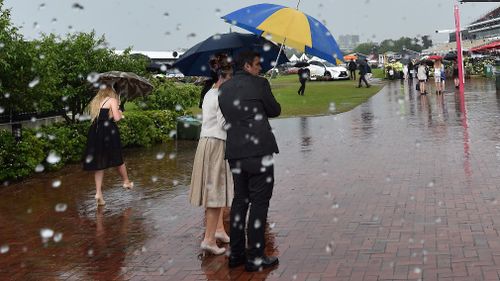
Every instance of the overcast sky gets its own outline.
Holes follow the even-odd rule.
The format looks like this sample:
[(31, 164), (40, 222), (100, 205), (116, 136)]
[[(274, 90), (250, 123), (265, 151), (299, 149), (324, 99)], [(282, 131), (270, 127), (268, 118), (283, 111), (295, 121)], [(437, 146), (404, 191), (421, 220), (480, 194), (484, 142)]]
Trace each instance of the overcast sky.
[[(12, 8), (12, 17), (14, 24), (24, 27), (20, 30), (27, 39), (37, 38), (40, 32), (62, 34), (69, 32), (95, 30), (100, 35), (104, 34), (111, 47), (123, 49), (131, 45), (135, 50), (154, 51), (176, 50), (180, 48), (187, 48), (215, 33), (229, 32), (229, 25), (221, 20), (221, 16), (243, 7), (264, 2), (260, 0), (135, 0), (86, 0), (78, 1), (56, 0), (4, 0), (5, 7)], [(320, 20), (325, 20), (327, 27), (335, 37), (346, 34), (359, 34), (362, 41), (379, 41), (389, 38), (396, 39), (402, 36), (412, 37), (430, 34), (436, 43), (447, 41), (447, 35), (435, 35), (435, 29), (449, 29), (454, 27), (453, 0), (302, 0), (299, 9)], [(500, 5), (500, 3), (468, 3), (460, 5), (462, 20), (462, 25), (466, 25)], [(267, 2), (296, 7), (297, 1), (277, 0)]]

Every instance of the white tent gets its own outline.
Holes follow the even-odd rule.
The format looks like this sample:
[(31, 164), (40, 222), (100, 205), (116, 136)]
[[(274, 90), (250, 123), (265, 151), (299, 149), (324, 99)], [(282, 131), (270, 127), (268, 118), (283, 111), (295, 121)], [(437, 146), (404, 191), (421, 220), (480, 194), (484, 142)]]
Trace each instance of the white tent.
[(289, 59), (290, 62), (295, 62), (299, 61), (299, 59), (294, 53)]
[(300, 61), (308, 61), (309, 59), (304, 52), (300, 58)]

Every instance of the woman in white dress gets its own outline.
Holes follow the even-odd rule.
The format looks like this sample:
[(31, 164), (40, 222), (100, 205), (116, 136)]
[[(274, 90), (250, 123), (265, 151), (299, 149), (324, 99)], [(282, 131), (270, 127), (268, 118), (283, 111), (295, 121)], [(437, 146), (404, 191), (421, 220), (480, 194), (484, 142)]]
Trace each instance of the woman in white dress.
[(218, 104), (219, 87), (225, 82), (231, 78), (233, 71), (226, 55), (219, 55), (211, 60), (211, 64), (215, 65), (214, 69), (217, 73), (218, 79), (211, 89), (205, 95), (202, 105), (202, 125), (200, 137), (194, 161), (191, 181), (189, 198), (190, 202), (193, 206), (201, 206), (206, 208), (206, 228), (204, 238), (201, 244), (201, 249), (216, 255), (224, 254), (225, 248), (218, 246), (216, 242), (218, 240), (223, 243), (229, 243), (230, 239), (224, 228), (223, 221), (223, 209), (230, 206), (233, 198), (234, 191), (234, 187), (232, 175), (229, 165), (225, 157), (225, 149), (226, 131), (224, 130), (225, 122), (224, 118)]

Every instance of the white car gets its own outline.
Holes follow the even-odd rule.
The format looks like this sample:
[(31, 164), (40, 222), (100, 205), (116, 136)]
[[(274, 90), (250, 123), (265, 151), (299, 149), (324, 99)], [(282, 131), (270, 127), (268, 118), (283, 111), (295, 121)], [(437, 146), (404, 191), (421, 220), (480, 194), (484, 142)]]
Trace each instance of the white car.
[(348, 70), (344, 67), (335, 65), (328, 62), (323, 62), (315, 60), (307, 61), (310, 65), (305, 68), (307, 72), (309, 80), (315, 80), (319, 77), (322, 77), (328, 80), (340, 80), (349, 79), (349, 74)]

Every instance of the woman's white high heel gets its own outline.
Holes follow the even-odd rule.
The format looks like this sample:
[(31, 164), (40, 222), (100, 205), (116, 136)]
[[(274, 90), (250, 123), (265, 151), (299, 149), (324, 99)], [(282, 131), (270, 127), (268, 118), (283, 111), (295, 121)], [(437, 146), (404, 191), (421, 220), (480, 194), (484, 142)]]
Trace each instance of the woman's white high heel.
[(204, 242), (202, 242), (200, 246), (202, 250), (209, 252), (215, 255), (220, 255), (225, 253), (226, 249), (224, 248), (219, 248), (216, 244), (215, 246), (211, 246)]

